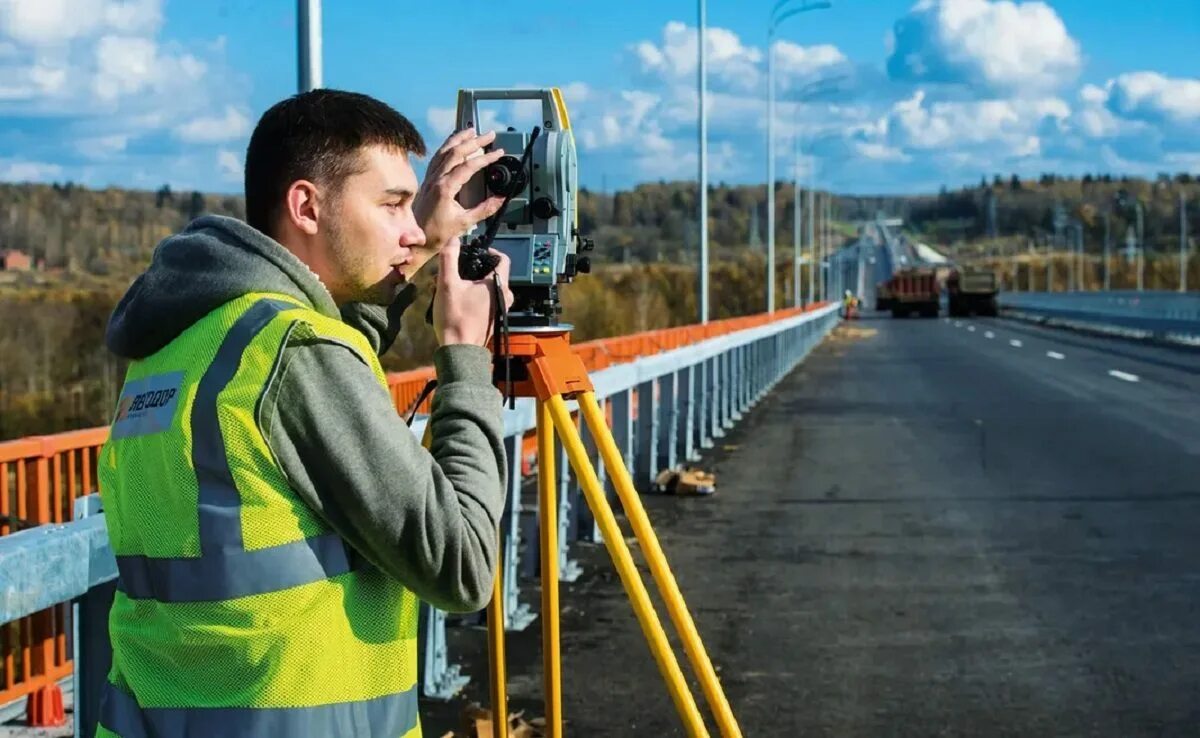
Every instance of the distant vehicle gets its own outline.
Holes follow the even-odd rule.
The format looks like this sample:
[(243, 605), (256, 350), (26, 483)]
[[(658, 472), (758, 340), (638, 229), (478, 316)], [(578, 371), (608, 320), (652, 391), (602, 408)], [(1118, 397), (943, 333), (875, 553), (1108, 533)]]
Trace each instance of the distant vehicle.
[(997, 299), (998, 281), (994, 272), (989, 269), (969, 267), (959, 267), (950, 271), (946, 279), (949, 315), (958, 317), (973, 314), (984, 316), (996, 316), (998, 312)]
[(893, 317), (903, 317), (915, 312), (924, 317), (937, 317), (939, 313), (940, 290), (937, 272), (934, 267), (907, 267), (896, 272), (886, 284), (890, 293), (890, 307)]
[(884, 280), (876, 284), (875, 301), (875, 306), (877, 311), (884, 311), (892, 309), (892, 297), (890, 285), (890, 280)]

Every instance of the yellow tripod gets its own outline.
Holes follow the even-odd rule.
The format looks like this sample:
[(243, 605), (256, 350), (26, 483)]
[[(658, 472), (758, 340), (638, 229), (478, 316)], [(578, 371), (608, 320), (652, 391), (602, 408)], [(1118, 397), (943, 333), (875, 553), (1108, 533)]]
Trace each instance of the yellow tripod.
[[(510, 335), (509, 350), (517, 377), (513, 389), (518, 396), (536, 398), (541, 566), (543, 647), (546, 735), (550, 738), (562, 737), (561, 675), (559, 626), (557, 512), (554, 440), (557, 431), (582, 488), (671, 697), (690, 737), (708, 737), (708, 732), (671, 647), (566, 404), (566, 399), (575, 399), (639, 543), (723, 738), (742, 735), (607, 423), (581, 359), (569, 347), (569, 330), (552, 329)], [(488, 611), (490, 682), (494, 738), (507, 738), (506, 673), (501, 565), (495, 577), (494, 592)]]

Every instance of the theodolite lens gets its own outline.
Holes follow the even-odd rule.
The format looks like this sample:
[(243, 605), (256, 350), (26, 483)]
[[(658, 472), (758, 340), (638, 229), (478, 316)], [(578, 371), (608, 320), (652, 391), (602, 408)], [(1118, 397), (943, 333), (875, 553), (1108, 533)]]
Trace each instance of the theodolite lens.
[(492, 194), (499, 196), (515, 196), (525, 189), (528, 179), (519, 159), (510, 155), (506, 155), (485, 169), (485, 182), (488, 189)]

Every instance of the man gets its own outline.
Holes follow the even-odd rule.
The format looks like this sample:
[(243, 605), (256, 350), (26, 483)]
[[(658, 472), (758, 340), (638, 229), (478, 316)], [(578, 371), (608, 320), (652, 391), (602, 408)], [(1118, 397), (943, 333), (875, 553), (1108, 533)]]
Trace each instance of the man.
[[(387, 105), (363, 95), (322, 89), (289, 98), (266, 111), (251, 137), (244, 166), (247, 222), (207, 215), (158, 245), (149, 269), (135, 281), (110, 318), (109, 349), (132, 361), (99, 470), (102, 500), (120, 576), (109, 624), (114, 654), (97, 735), (127, 738), (180, 737), (394, 738), (420, 736), (416, 686), (418, 598), (450, 611), (478, 611), (490, 600), (498, 554), (498, 522), (504, 503), (501, 398), (493, 386), (487, 341), (492, 320), (491, 281), (467, 282), (457, 275), (458, 237), (499, 208), (499, 197), (467, 209), (454, 200), (465, 181), (504, 152), (480, 153), (495, 135), (457, 132), (433, 155), (420, 190), (408, 155), (425, 155), (425, 144), (411, 123)], [(439, 386), (432, 405), (432, 448), (425, 452), (395, 411), (378, 358), (395, 339), (401, 313), (413, 300), (412, 276), (435, 255), (440, 259), (433, 311)], [(509, 265), (503, 258), (495, 272), (506, 285)]]

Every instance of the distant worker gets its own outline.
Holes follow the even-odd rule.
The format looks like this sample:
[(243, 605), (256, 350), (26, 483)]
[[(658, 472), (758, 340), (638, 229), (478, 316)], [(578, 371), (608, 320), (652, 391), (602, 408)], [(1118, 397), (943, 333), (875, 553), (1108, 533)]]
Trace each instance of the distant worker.
[(847, 289), (844, 294), (843, 303), (843, 317), (848, 320), (857, 317), (857, 300), (851, 290)]
[[(504, 152), (480, 153), (495, 134), (454, 133), (432, 157), (420, 189), (408, 156), (425, 154), (425, 143), (410, 121), (382, 102), (363, 95), (324, 89), (296, 95), (269, 108), (252, 133), (245, 159), (246, 221), (205, 215), (157, 246), (150, 267), (132, 285), (111, 316), (106, 343), (131, 364), (100, 462), (100, 491), (120, 579), (109, 622), (114, 661), (101, 703), (99, 736), (130, 738), (256, 737), (394, 738), (419, 736), (417, 666), (419, 598), (448, 611), (479, 611), (492, 596), (506, 475), (499, 392), (493, 386), (488, 340), (492, 319), (491, 281), (463, 281), (457, 271), (460, 236), (500, 208), (497, 197), (467, 211), (454, 200), (464, 182)], [(395, 340), (403, 312), (414, 299), (413, 274), (435, 256), (440, 259), (433, 310), (438, 388), (432, 405), (432, 452), (424, 450), (396, 411), (378, 358)], [(509, 263), (503, 259), (495, 272), (506, 286)]]

